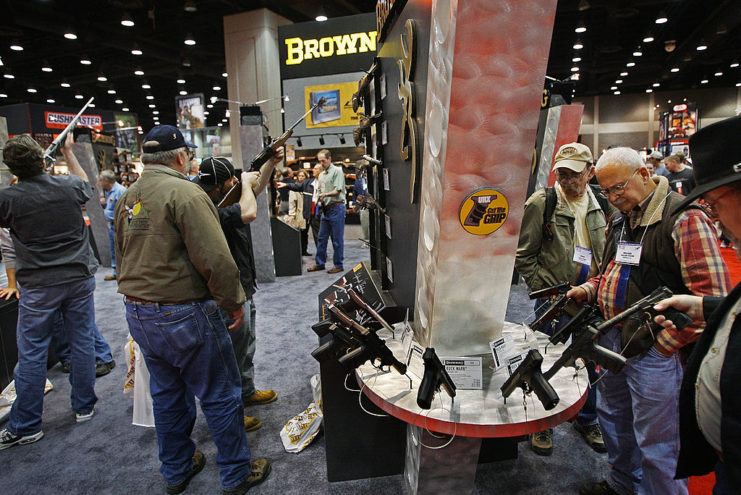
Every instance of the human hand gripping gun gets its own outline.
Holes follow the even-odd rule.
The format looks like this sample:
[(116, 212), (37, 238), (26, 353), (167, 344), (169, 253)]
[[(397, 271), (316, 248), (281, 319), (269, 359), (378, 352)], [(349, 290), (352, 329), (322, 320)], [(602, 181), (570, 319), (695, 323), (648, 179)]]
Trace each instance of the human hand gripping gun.
[(390, 366), (396, 369), (400, 374), (405, 375), (407, 369), (406, 365), (400, 362), (386, 345), (384, 341), (374, 333), (358, 323), (333, 304), (329, 303), (326, 308), (330, 311), (332, 317), (349, 330), (353, 338), (360, 342), (360, 345), (343, 356), (339, 360), (340, 364), (347, 365), (354, 364), (353, 368), (368, 360), (373, 364), (378, 360), (381, 366)]
[(74, 129), (79, 121), (84, 111), (91, 105), (95, 97), (91, 97), (74, 118), (69, 123), (65, 128), (51, 143), (44, 152), (44, 159), (47, 170), (53, 166), (56, 160), (54, 156), (64, 141), (68, 133)]
[(526, 393), (534, 392), (546, 410), (552, 409), (559, 403), (559, 398), (553, 387), (546, 379), (541, 371), (541, 367), (543, 359), (539, 351), (535, 349), (530, 349), (526, 357), (523, 361), (501, 387), (502, 395), (506, 400), (518, 386)]
[(552, 343), (565, 342), (570, 335), (573, 341), (564, 351), (562, 355), (544, 375), (549, 380), (562, 366), (575, 366), (575, 360), (580, 357), (587, 361), (593, 361), (614, 374), (620, 372), (625, 364), (626, 360), (623, 356), (596, 344), (594, 339), (599, 335), (607, 333), (612, 327), (631, 318), (639, 320), (639, 324), (652, 324), (654, 317), (660, 314), (673, 321), (676, 327), (681, 330), (693, 321), (687, 314), (672, 308), (660, 312), (652, 308), (656, 303), (672, 295), (671, 290), (666, 287), (659, 287), (647, 296), (641, 299), (619, 314), (606, 321), (602, 319), (598, 309), (590, 305), (586, 305), (573, 315), (571, 320), (557, 333), (550, 338)]
[(423, 359), (425, 366), (424, 375), (417, 394), (417, 405), (423, 409), (430, 409), (434, 393), (442, 387), (453, 400), (456, 395), (456, 387), (443, 365), (436, 354), (434, 348), (427, 347), (423, 355)]

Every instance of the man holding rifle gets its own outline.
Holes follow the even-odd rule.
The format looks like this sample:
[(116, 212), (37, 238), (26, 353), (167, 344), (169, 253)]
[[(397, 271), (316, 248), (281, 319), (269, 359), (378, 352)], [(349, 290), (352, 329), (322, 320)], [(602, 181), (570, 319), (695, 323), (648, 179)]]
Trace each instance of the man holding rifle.
[[(696, 202), (683, 212), (674, 209), (685, 198), (671, 190), (665, 177), (651, 177), (637, 152), (629, 148), (621, 147), (607, 150), (597, 162), (596, 175), (608, 199), (621, 213), (613, 216), (607, 231), (606, 247), (600, 268), (600, 274), (568, 292), (567, 296), (579, 301), (597, 301), (605, 319), (612, 318), (660, 286), (667, 286), (673, 293), (722, 296), (727, 293), (730, 282), (726, 266), (720, 254), (712, 222)], [(678, 437), (677, 405), (682, 372), (679, 350), (698, 339), (698, 328), (691, 325), (680, 331), (627, 323), (615, 327), (599, 338), (599, 345), (629, 358), (619, 374), (606, 373), (599, 381), (598, 415), (611, 467), (610, 479), (581, 486), (580, 495), (648, 493), (666, 495), (687, 493), (687, 480), (673, 480), (677, 463)]]
[(37, 442), (44, 434), (41, 428), (47, 356), (57, 311), (61, 309), (71, 352), (71, 403), (78, 423), (92, 419), (97, 398), (94, 391), (95, 377), (94, 329), (95, 314), (93, 297), (97, 262), (93, 254), (81, 208), (93, 195), (93, 190), (84, 171), (72, 151), (72, 132), (67, 132), (62, 152), (67, 162), (71, 176), (51, 176), (45, 172), (44, 151), (29, 135), (20, 135), (7, 140), (2, 157), (12, 173), (19, 178), (18, 184), (0, 191), (0, 226), (9, 228), (16, 251), (16, 277), (20, 293), (17, 331), (18, 363), (14, 373), (17, 398), (12, 407), (8, 427), (0, 432), (0, 449)]
[[(699, 322), (708, 322), (687, 363), (679, 397), (679, 422), (680, 444), (676, 476), (704, 475), (715, 469), (716, 483), (713, 494), (723, 495), (741, 492), (741, 364), (741, 319), (737, 316), (741, 311), (741, 283), (725, 298), (678, 295), (662, 301), (654, 307), (659, 311), (671, 306), (686, 313)], [(681, 209), (699, 197), (709, 204), (720, 221), (724, 234), (733, 240), (737, 256), (741, 229), (741, 218), (737, 212), (741, 201), (741, 148), (734, 144), (741, 134), (741, 117), (737, 116), (711, 125), (699, 131), (690, 138), (690, 149), (693, 159), (693, 170), (696, 187), (676, 209)], [(674, 324), (657, 316), (656, 322), (663, 322), (664, 331), (673, 332)]]

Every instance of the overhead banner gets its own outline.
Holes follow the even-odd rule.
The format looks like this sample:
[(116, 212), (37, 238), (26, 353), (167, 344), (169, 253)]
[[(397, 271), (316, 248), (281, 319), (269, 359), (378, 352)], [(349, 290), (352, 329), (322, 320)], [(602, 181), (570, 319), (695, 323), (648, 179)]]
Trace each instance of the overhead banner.
[(178, 127), (181, 129), (203, 128), (205, 124), (204, 105), (204, 94), (192, 94), (183, 96), (176, 97), (176, 107)]
[(353, 93), (357, 90), (358, 82), (346, 82), (305, 87), (305, 107), (307, 111), (322, 98), (326, 98), (323, 107), (317, 107), (306, 119), (306, 129), (358, 125), (358, 115), (353, 111), (351, 102)]
[(367, 69), (372, 65), (376, 52), (377, 38), (375, 13), (336, 18), (321, 22), (310, 22), (278, 26), (281, 76), (282, 80), (289, 79), (341, 73), (356, 72)]

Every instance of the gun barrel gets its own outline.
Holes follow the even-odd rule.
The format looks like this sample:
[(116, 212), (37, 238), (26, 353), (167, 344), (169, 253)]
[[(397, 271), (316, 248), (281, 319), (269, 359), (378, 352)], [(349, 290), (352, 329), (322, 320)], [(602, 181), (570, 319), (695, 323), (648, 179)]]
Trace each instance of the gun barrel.
[(77, 124), (83, 113), (95, 99), (92, 96), (65, 128), (51, 143), (44, 152), (44, 157), (47, 167), (54, 163), (54, 155), (67, 135)]
[(673, 293), (666, 287), (659, 287), (650, 294), (638, 301), (628, 308), (619, 314), (599, 325), (597, 329), (600, 333), (604, 333), (612, 327), (617, 324), (634, 315), (651, 307), (660, 300), (670, 297)]

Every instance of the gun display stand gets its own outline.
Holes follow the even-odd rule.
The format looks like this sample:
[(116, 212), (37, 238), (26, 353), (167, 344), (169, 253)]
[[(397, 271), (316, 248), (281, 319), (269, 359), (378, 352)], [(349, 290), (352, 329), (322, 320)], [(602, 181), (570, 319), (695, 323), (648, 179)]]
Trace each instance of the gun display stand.
[[(412, 494), (443, 493), (472, 493), (477, 463), (488, 454), (482, 447), (488, 439), (499, 439), (509, 443), (514, 449), (515, 458), (517, 437), (551, 428), (567, 421), (576, 416), (586, 400), (588, 377), (585, 369), (562, 368), (550, 381), (560, 398), (559, 405), (547, 412), (533, 394), (526, 399), (527, 408), (523, 407), (523, 396), (519, 388), (505, 402), (499, 389), (509, 377), (505, 368), (494, 372), (489, 367), (493, 361), (490, 355), (484, 361), (483, 388), (479, 390), (458, 390), (454, 402), (444, 391), (436, 394), (430, 410), (419, 409), (416, 401), (420, 380), (412, 375), (412, 389), (408, 378), (395, 372), (382, 372), (368, 363), (357, 368), (356, 377), (363, 393), (380, 409), (407, 424), (406, 459), (404, 477), (408, 492)], [(546, 335), (536, 332), (538, 348), (543, 356), (543, 370), (547, 370), (563, 352), (564, 345), (548, 345)], [(528, 349), (523, 326), (505, 322), (503, 336), (508, 337), (524, 352)], [(399, 359), (403, 360), (401, 344), (398, 340), (387, 340), (386, 344)], [(446, 446), (451, 434), (456, 437)], [(425, 448), (443, 446), (438, 449)]]

